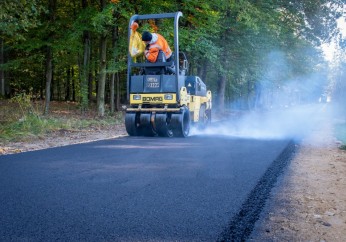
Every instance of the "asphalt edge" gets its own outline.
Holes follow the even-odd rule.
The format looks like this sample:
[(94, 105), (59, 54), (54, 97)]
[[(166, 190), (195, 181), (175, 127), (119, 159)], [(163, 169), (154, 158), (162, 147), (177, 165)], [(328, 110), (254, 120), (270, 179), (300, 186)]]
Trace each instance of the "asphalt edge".
[(229, 241), (246, 241), (250, 236), (252, 232), (256, 222), (259, 218), (273, 187), (276, 183), (279, 177), (284, 171), (288, 164), (291, 162), (295, 155), (297, 150), (297, 145), (292, 139), (285, 148), (280, 154), (272, 163), (251, 192), (246, 200), (242, 205), (239, 212), (234, 216), (230, 220), (227, 227), (226, 227), (216, 240), (220, 242)]

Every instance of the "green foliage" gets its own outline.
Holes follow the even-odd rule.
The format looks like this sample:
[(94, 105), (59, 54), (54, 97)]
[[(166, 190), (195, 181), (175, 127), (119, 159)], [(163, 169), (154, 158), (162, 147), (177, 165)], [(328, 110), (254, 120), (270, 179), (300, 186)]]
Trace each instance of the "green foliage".
[[(16, 98), (12, 99), (10, 103), (3, 106), (7, 111), (0, 114), (4, 116), (6, 121), (0, 127), (0, 142), (13, 141), (17, 141), (40, 138), (41, 136), (48, 135), (53, 132), (59, 132), (61, 129), (65, 132), (73, 132), (76, 130), (83, 130), (109, 128), (115, 125), (121, 124), (123, 121), (123, 117), (121, 112), (115, 114), (115, 116), (108, 114), (102, 119), (88, 118), (82, 115), (74, 115), (69, 117), (52, 115), (48, 116), (43, 116), (38, 113), (37, 107), (28, 99), (28, 95), (18, 95)], [(58, 109), (64, 112), (70, 111), (63, 108)], [(17, 106), (21, 106), (20, 111), (17, 112)], [(12, 113), (11, 113), (7, 110), (12, 110)]]
[(40, 14), (46, 12), (45, 6), (41, 5), (40, 0), (24, 0), (20, 1), (2, 0), (0, 3), (0, 37), (5, 37), (13, 39), (24, 39), (24, 33), (35, 27), (40, 26), (41, 22), (39, 18)]
[(108, 31), (108, 27), (114, 25), (114, 19), (113, 15), (112, 6), (110, 5), (108, 5), (104, 10), (100, 12), (96, 12), (92, 18), (91, 19), (91, 23), (94, 32), (100, 34), (107, 33)]
[(43, 119), (36, 115), (30, 114), (32, 115), (26, 115), (25, 118), (19, 120), (3, 126), (0, 130), (0, 139), (6, 140), (8, 141), (35, 136), (42, 134), (44, 130), (48, 129), (46, 128), (51, 128), (56, 126), (56, 123), (48, 120)]
[[(13, 139), (14, 137), (18, 137), (27, 136), (28, 134), (32, 135), (36, 135), (42, 132), (42, 131), (47, 125), (45, 121), (38, 115), (38, 109), (33, 104), (30, 99), (30, 95), (23, 93), (18, 94), (10, 100), (9, 104), (15, 106), (9, 106), (13, 109), (11, 112), (7, 111), (7, 114), (2, 114), (7, 117), (6, 123), (0, 129), (0, 139), (9, 140)], [(17, 112), (14, 110), (18, 110)]]
[(21, 112), (22, 116), (23, 120), (24, 119), (29, 115), (36, 115), (37, 113), (31, 102), (30, 95), (28, 95), (25, 93), (21, 93), (19, 94), (18, 94), (10, 100), (12, 101), (10, 102), (17, 104)]
[[(71, 100), (72, 92), (83, 107), (87, 106), (88, 92), (95, 93), (99, 72), (99, 44), (101, 36), (107, 36), (107, 74), (109, 79), (111, 74), (119, 73), (122, 89), (126, 84), (126, 76), (128, 21), (133, 14), (148, 14), (180, 11), (184, 14), (180, 22), (180, 50), (187, 54), (190, 64), (190, 74), (202, 75), (215, 94), (219, 91), (218, 81), (222, 75), (226, 78), (226, 99), (253, 96), (255, 83), (263, 81), (273, 86), (284, 84), (293, 79), (304, 80), (301, 77), (313, 72), (321, 73), (322, 57), (316, 49), (319, 43), (327, 40), (338, 33), (335, 29), (335, 17), (340, 15), (340, 1), (334, 0), (313, 1), (309, 0), (276, 1), (224, 0), (207, 1), (191, 0), (169, 1), (162, 0), (148, 1), (144, 0), (132, 1), (107, 1), (104, 10), (100, 10), (99, 1), (86, 1), (87, 5), (82, 7), (82, 1), (56, 1), (56, 9), (48, 13), (48, 1), (28, 0), (17, 1), (1, 0), (0, 5), (0, 37), (4, 40), (6, 61), (0, 68), (7, 72), (6, 76), (11, 76), (10, 85), (14, 93), (31, 90), (33, 95), (42, 97), (45, 87), (45, 51), (47, 46), (52, 47), (54, 68), (52, 88), (53, 98)], [(158, 31), (166, 37), (172, 46), (172, 20), (161, 20), (155, 23), (159, 27)], [(88, 66), (84, 66), (84, 37), (87, 33), (90, 38), (90, 57)], [(152, 30), (152, 26), (147, 22), (142, 22), (139, 31)], [(267, 61), (275, 53), (281, 53), (277, 56), (283, 62)], [(67, 73), (73, 68), (74, 72), (69, 79)]]

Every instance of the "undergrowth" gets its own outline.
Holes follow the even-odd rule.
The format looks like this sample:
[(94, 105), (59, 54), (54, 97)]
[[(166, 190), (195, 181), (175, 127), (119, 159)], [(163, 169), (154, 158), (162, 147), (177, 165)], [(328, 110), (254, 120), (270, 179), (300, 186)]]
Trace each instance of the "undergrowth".
[(122, 123), (122, 113), (120, 112), (113, 115), (108, 114), (101, 118), (96, 117), (96, 115), (84, 115), (79, 111), (77, 107), (61, 105), (55, 108), (51, 115), (43, 115), (41, 111), (43, 110), (42, 103), (35, 104), (30, 100), (29, 95), (21, 94), (9, 100), (11, 102), (3, 102), (0, 114), (0, 142), (13, 141), (22, 141), (29, 140), (32, 138), (39, 138), (42, 136), (61, 130), (68, 131), (99, 130), (105, 128), (109, 128), (115, 125)]

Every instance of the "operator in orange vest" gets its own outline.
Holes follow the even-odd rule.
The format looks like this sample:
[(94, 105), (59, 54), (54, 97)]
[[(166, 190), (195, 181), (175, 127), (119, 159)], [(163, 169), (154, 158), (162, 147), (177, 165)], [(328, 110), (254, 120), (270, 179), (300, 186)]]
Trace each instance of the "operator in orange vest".
[(161, 35), (157, 33), (152, 33), (145, 31), (144, 31), (142, 35), (142, 39), (145, 43), (146, 44), (145, 55), (146, 59), (151, 62), (156, 62), (158, 55), (159, 51), (161, 50), (165, 54), (166, 60), (167, 61), (169, 62), (172, 55), (172, 52), (165, 38)]

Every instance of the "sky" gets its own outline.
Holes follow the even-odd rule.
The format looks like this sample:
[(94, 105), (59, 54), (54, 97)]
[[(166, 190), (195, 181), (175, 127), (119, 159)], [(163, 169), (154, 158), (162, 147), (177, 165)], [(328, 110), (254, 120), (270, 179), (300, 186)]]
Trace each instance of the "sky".
[[(337, 50), (336, 47), (336, 43), (332, 42), (333, 43), (326, 43), (322, 45), (322, 48), (324, 52), (326, 60), (331, 62), (333, 59), (334, 55)], [(338, 29), (339, 28), (343, 38), (346, 38), (346, 23), (345, 16), (342, 17), (337, 20)]]
[(343, 36), (344, 37), (346, 37), (346, 22), (345, 17), (342, 17), (337, 20), (338, 26), (340, 29)]

